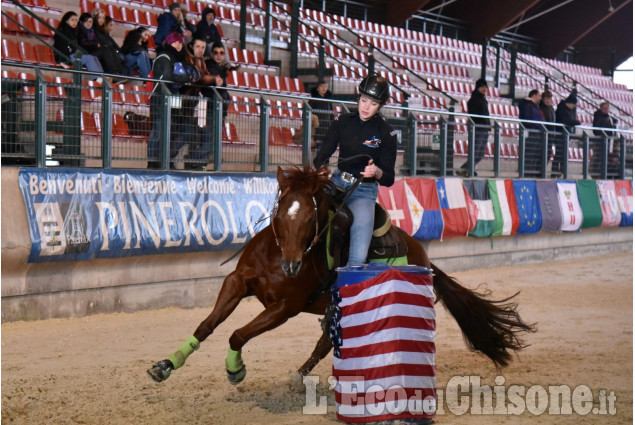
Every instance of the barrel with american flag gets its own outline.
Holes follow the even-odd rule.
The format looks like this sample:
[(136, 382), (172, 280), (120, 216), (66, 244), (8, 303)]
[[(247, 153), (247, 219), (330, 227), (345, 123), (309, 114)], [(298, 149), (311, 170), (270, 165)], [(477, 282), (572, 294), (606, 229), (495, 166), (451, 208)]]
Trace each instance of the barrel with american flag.
[(335, 349), (333, 365), (333, 375), (336, 379), (335, 394), (337, 416), (339, 420), (350, 423), (364, 423), (400, 419), (423, 419), (432, 418), (436, 409), (435, 336), (435, 317), (431, 270), (423, 267), (411, 266), (395, 267), (372, 263), (365, 266), (355, 266), (338, 269), (339, 277), (332, 293), (335, 312), (331, 327), (331, 336)]

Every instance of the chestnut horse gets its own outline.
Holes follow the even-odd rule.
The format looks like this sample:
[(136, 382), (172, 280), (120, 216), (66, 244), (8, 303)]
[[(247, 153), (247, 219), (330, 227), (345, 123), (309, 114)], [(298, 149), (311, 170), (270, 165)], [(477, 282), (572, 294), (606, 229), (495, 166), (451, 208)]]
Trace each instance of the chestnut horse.
[[(249, 340), (284, 323), (301, 312), (323, 315), (330, 301), (329, 285), (332, 281), (333, 272), (328, 271), (324, 228), (329, 222), (329, 210), (333, 200), (330, 191), (324, 189), (330, 184), (327, 167), (317, 170), (306, 167), (277, 171), (280, 194), (272, 215), (271, 223), (249, 241), (237, 264), (236, 269), (226, 277), (213, 310), (181, 347), (164, 360), (160, 361), (147, 371), (155, 381), (160, 382), (166, 379), (174, 369), (181, 367), (189, 355), (198, 348), (233, 311), (243, 298), (254, 295), (266, 309), (245, 326), (234, 331), (230, 338), (228, 354), (225, 362), (229, 380), (233, 383), (242, 382), (247, 372), (241, 356), (241, 349)], [(521, 333), (534, 331), (533, 326), (522, 321), (511, 298), (495, 301), (462, 286), (431, 263), (421, 244), (401, 230), (408, 246), (407, 263), (432, 268), (434, 272), (433, 284), (436, 295), (459, 324), (469, 349), (484, 354), (499, 368), (507, 365), (511, 359), (511, 352), (526, 347), (519, 338)], [(306, 376), (329, 352), (332, 347), (326, 330), (321, 336), (311, 356), (297, 371)]]

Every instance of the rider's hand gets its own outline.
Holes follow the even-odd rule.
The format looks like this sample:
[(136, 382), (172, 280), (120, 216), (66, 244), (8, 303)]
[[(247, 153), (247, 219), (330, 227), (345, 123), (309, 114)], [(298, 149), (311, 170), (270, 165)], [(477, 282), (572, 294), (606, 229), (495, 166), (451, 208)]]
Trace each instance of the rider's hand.
[(372, 159), (370, 159), (368, 164), (365, 168), (363, 172), (361, 173), (362, 177), (367, 178), (373, 178), (380, 179), (383, 173), (382, 170), (379, 168), (374, 164)]

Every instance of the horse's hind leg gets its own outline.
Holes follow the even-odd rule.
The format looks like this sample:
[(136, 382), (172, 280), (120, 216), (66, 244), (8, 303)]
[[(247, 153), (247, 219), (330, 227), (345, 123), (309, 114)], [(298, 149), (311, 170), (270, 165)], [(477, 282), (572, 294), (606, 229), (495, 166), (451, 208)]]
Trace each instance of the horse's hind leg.
[(311, 355), (307, 361), (298, 369), (298, 373), (302, 376), (308, 375), (313, 369), (330, 351), (333, 346), (329, 337), (328, 330), (321, 334), (320, 338), (317, 343)]
[(214, 307), (210, 314), (198, 327), (192, 336), (187, 339), (180, 348), (173, 352), (169, 357), (156, 363), (152, 368), (147, 371), (151, 378), (157, 382), (161, 382), (169, 377), (171, 371), (180, 368), (185, 362), (189, 355), (199, 348), (201, 342), (211, 335), (215, 328), (227, 318), (234, 310), (239, 303), (247, 294), (247, 290), (244, 275), (234, 270), (224, 281), (220, 292)]

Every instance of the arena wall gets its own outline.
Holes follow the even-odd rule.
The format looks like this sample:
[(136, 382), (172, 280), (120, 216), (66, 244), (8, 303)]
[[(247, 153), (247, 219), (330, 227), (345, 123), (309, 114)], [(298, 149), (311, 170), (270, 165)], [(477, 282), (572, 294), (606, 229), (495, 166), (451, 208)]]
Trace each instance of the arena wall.
[[(126, 312), (171, 306), (187, 307), (212, 306), (225, 276), (234, 269), (236, 261), (220, 266), (233, 252), (225, 251), (179, 254), (150, 255), (124, 258), (69, 262), (26, 263), (31, 245), (25, 208), (18, 182), (18, 168), (2, 168), (1, 225), (2, 250), (1, 267), (2, 322), (82, 316), (99, 313)], [(442, 241), (422, 241), (423, 245), (434, 263), (449, 273), (469, 269), (541, 262), (593, 256), (616, 252), (632, 252), (633, 228), (588, 228), (578, 233), (541, 233), (534, 235), (519, 235), (487, 239), (469, 238), (453, 238)]]

